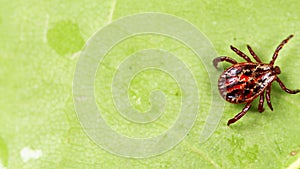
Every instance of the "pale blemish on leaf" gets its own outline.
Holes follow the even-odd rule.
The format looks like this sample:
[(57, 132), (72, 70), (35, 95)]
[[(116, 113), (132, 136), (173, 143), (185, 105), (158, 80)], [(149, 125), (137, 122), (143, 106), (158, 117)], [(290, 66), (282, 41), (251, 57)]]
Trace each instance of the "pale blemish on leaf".
[(29, 147), (25, 147), (21, 150), (20, 154), (23, 161), (23, 162), (27, 162), (32, 159), (37, 159), (41, 157), (42, 155), (42, 151), (40, 150), (34, 150)]
[(299, 169), (300, 167), (300, 158), (298, 158), (295, 162), (290, 165), (287, 169)]
[(0, 169), (6, 169), (1, 162), (0, 160)]

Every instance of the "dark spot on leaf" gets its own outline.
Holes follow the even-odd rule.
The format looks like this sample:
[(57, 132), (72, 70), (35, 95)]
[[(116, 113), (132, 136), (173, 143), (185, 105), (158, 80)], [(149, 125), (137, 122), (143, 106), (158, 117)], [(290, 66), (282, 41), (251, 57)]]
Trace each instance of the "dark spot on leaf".
[(8, 153), (9, 155), (8, 150), (7, 143), (1, 138), (3, 137), (0, 137), (0, 162), (5, 166), (9, 165), (8, 164)]
[(295, 156), (298, 152), (297, 151), (294, 151), (290, 152), (291, 157), (292, 156)]
[(48, 30), (47, 35), (47, 41), (50, 47), (56, 51), (59, 55), (63, 55), (70, 54), (80, 51), (82, 47), (83, 47), (85, 42), (80, 33), (80, 30), (78, 25), (68, 20), (64, 20), (56, 23), (55, 24), (52, 28)]

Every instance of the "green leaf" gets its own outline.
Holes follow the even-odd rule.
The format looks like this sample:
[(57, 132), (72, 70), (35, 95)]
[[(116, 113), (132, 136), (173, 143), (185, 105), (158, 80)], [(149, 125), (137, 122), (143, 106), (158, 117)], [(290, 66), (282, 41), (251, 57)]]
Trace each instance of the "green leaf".
[[(229, 49), (229, 45), (233, 45), (248, 54), (246, 44), (249, 44), (264, 62), (268, 63), (277, 45), (290, 34), (296, 35), (281, 51), (275, 64), (279, 66), (282, 72), (279, 76), (288, 88), (295, 89), (300, 88), (300, 48), (300, 21), (299, 1), (294, 0), (287, 2), (279, 1), (206, 1), (202, 0), (192, 1), (155, 1), (128, 0), (94, 1), (90, 0), (78, 1), (41, 1), (31, 0), (23, 1), (17, 0), (13, 1), (1, 0), (0, 5), (0, 91), (1, 95), (0, 106), (0, 168), (160, 168), (285, 168), (293, 165), (299, 168), (300, 148), (300, 114), (300, 95), (290, 95), (281, 90), (278, 84), (273, 83), (271, 97), (274, 110), (273, 112), (265, 105), (264, 113), (258, 113), (256, 100), (246, 116), (230, 127), (226, 126), (226, 121), (242, 110), (244, 105), (234, 105), (226, 102), (225, 110), (218, 128), (207, 141), (201, 144), (199, 138), (210, 110), (212, 98), (209, 76), (205, 66), (194, 52), (181, 42), (169, 37), (151, 34), (133, 36), (120, 42), (114, 46), (99, 64), (95, 78), (95, 95), (98, 109), (103, 110), (101, 114), (111, 128), (119, 133), (132, 138), (143, 138), (154, 137), (168, 130), (177, 120), (181, 107), (181, 99), (184, 95), (175, 80), (166, 73), (155, 70), (148, 70), (135, 75), (128, 88), (128, 96), (133, 108), (141, 112), (146, 112), (151, 108), (150, 93), (154, 90), (164, 91), (166, 98), (165, 113), (156, 121), (145, 124), (134, 123), (122, 117), (115, 107), (110, 87), (115, 73), (121, 63), (132, 54), (145, 49), (162, 49), (175, 55), (187, 65), (196, 80), (200, 98), (199, 114), (189, 134), (171, 150), (159, 155), (148, 158), (128, 158), (116, 155), (103, 149), (87, 136), (80, 124), (74, 106), (72, 86), (76, 66), (83, 48), (90, 38), (100, 29), (120, 18), (138, 13), (151, 12), (167, 13), (185, 20), (193, 24), (211, 41), (218, 55), (227, 55), (239, 61), (243, 60)], [(25, 148), (30, 150), (24, 157), (21, 152)], [(40, 156), (35, 156), (35, 152), (41, 152)]]

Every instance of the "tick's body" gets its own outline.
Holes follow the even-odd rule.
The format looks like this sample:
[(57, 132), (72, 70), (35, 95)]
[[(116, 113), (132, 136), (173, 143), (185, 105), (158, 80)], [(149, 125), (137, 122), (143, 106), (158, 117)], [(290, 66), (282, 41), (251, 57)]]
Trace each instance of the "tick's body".
[(243, 63), (236, 64), (230, 67), (222, 73), (219, 79), (218, 84), (219, 90), (222, 97), (229, 102), (234, 103), (246, 103), (252, 100), (260, 95), (268, 87), (271, 82), (275, 80), (276, 76), (275, 72), (273, 72), (272, 68), (268, 64), (264, 64), (252, 63), (245, 62)]
[(222, 97), (229, 102), (234, 103), (247, 103), (242, 111), (233, 118), (228, 121), (227, 126), (235, 122), (241, 118), (248, 111), (251, 106), (252, 101), (260, 95), (260, 99), (258, 109), (261, 113), (263, 111), (264, 95), (266, 90), (266, 97), (267, 103), (271, 110), (273, 110), (272, 105), (270, 99), (271, 85), (273, 81), (277, 81), (282, 89), (288, 93), (293, 94), (300, 92), (300, 90), (291, 90), (286, 88), (285, 86), (277, 76), (281, 72), (278, 66), (273, 66), (279, 52), (285, 43), (287, 43), (289, 39), (293, 37), (291, 34), (287, 39), (283, 40), (281, 44), (277, 47), (275, 52), (270, 63), (268, 64), (262, 63), (258, 56), (257, 56), (248, 44), (247, 47), (251, 54), (257, 62), (252, 62), (250, 58), (245, 54), (236, 48), (231, 45), (231, 49), (240, 56), (248, 62), (238, 63), (234, 60), (230, 58), (225, 56), (216, 58), (213, 61), (215, 68), (219, 62), (226, 61), (233, 64), (233, 65), (224, 71), (221, 75), (218, 82), (219, 91)]

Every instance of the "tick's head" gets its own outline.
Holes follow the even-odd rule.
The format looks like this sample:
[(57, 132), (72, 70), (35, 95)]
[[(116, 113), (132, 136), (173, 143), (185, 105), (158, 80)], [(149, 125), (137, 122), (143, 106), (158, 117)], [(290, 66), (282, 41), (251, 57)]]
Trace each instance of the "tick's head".
[(281, 71), (279, 67), (277, 66), (276, 65), (273, 69), (273, 73), (276, 75), (281, 73)]

